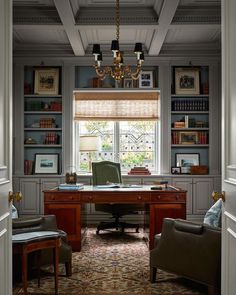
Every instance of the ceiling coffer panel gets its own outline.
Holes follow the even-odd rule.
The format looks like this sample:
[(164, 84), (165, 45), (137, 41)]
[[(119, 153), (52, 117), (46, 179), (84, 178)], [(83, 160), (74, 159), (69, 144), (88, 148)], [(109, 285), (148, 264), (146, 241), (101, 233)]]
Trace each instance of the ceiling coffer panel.
[(61, 20), (55, 7), (35, 7), (37, 6), (31, 7), (20, 7), (16, 6), (18, 7), (13, 7), (13, 23), (16, 24), (62, 24)]
[[(109, 7), (105, 8), (99, 8), (94, 9), (90, 8), (81, 8), (78, 13), (75, 20), (77, 25), (105, 25), (115, 24), (115, 12), (114, 8)], [(145, 25), (152, 24), (156, 24), (158, 20), (157, 15), (153, 9), (148, 7), (138, 7), (132, 8), (129, 7), (125, 8), (120, 8), (120, 25), (137, 24), (141, 24)]]

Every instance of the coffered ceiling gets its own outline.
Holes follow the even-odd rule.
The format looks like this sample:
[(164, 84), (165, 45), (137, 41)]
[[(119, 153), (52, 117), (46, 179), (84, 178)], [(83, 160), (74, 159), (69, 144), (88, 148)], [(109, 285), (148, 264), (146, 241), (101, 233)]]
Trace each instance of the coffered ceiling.
[[(14, 56), (57, 56), (80, 57), (91, 56), (92, 47), (93, 43), (100, 43), (104, 55), (110, 55), (110, 41), (115, 38), (115, 0), (13, 0), (13, 40)], [(120, 0), (120, 48), (127, 54), (131, 56), (135, 42), (142, 42), (146, 56), (202, 55), (207, 56), (220, 56), (220, 50), (221, 36), (220, 32), (221, 14), (220, 0)]]

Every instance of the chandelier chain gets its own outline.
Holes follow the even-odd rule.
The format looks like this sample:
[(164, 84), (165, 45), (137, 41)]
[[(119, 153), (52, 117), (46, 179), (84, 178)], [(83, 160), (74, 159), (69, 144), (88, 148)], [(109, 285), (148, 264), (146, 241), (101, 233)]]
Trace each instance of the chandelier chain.
[(119, 40), (119, 34), (120, 18), (119, 4), (119, 0), (116, 0), (116, 38), (118, 42)]

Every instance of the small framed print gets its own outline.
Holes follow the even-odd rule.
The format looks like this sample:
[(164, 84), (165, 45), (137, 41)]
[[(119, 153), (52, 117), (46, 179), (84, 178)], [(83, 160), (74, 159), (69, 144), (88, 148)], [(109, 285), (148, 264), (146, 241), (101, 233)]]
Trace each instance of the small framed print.
[(179, 143), (182, 144), (197, 144), (198, 142), (198, 132), (184, 131), (186, 132), (179, 132)]
[(47, 95), (57, 95), (59, 90), (59, 68), (38, 68), (40, 69), (35, 69), (34, 92), (35, 94), (39, 94), (40, 95), (44, 94)]
[(58, 174), (59, 172), (59, 154), (35, 154), (35, 168), (34, 170), (35, 174)]
[(198, 153), (177, 153), (175, 154), (176, 158), (176, 167), (180, 167), (181, 169), (181, 174), (190, 174), (191, 170), (190, 166), (199, 166), (200, 164), (200, 154)]
[(174, 174), (181, 174), (181, 167), (171, 167), (171, 173)]
[(126, 88), (133, 88), (133, 80), (132, 79), (124, 78), (124, 82), (123, 87)]
[(199, 79), (199, 69), (197, 68), (182, 67), (184, 68), (175, 67), (175, 94), (186, 95), (196, 95), (200, 94)]
[(153, 72), (151, 71), (142, 71), (139, 78), (139, 88), (153, 88)]

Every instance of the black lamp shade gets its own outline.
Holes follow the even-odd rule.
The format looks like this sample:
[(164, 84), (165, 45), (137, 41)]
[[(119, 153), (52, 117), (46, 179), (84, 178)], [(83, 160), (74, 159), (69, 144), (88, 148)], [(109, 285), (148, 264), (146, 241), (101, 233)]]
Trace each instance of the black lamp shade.
[(111, 50), (114, 51), (119, 51), (119, 41), (117, 40), (112, 40), (111, 46)]
[(136, 43), (135, 45), (134, 52), (135, 54), (140, 53), (142, 53), (142, 43)]
[(102, 53), (101, 52), (98, 56), (97, 61), (103, 61)]
[(95, 44), (94, 43), (93, 48), (92, 54), (95, 55), (101, 54), (100, 53), (100, 45), (99, 44)]

